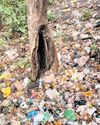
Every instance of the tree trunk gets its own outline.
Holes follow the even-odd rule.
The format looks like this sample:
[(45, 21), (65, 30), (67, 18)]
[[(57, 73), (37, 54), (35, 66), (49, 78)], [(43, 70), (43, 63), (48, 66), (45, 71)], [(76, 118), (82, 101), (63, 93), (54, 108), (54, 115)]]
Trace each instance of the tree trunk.
[(30, 49), (31, 51), (31, 56), (32, 72), (32, 79), (35, 81), (38, 77), (52, 66), (53, 62), (56, 62), (55, 65), (57, 65), (57, 59), (55, 48), (54, 44), (50, 36), (51, 36), (49, 31), (47, 23), (48, 23), (47, 18), (47, 0), (28, 0), (28, 25), (29, 35), (29, 39), (31, 47)]

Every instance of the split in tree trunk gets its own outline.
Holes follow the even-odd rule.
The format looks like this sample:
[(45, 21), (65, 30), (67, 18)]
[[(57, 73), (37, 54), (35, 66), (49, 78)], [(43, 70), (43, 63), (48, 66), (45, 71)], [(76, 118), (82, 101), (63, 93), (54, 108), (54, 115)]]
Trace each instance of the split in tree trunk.
[(32, 72), (32, 78), (35, 82), (36, 80), (36, 79), (40, 77), (40, 75), (44, 73), (47, 69), (48, 71), (54, 62), (55, 62), (55, 65), (58, 69), (58, 63), (55, 47), (50, 34), (47, 23), (47, 0), (28, 0), (28, 23), (29, 35), (29, 39), (31, 46), (31, 56)]

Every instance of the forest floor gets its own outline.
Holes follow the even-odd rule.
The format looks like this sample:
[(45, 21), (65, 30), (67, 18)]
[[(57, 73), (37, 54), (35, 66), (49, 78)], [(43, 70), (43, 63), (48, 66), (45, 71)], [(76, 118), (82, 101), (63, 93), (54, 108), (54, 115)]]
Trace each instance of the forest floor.
[(4, 31), (0, 32), (0, 125), (37, 125), (41, 124), (52, 125), (100, 125), (100, 1), (98, 0), (59, 0), (59, 2), (55, 2), (53, 5), (49, 6), (49, 11), (53, 12), (56, 16), (56, 19), (49, 21), (49, 25), (52, 36), (55, 42), (56, 47), (59, 61), (59, 66), (58, 73), (54, 74), (51, 70), (46, 72), (44, 76), (43, 75), (39, 81), (39, 89), (37, 83), (33, 83), (30, 78), (30, 72), (31, 68), (29, 60), (29, 42), (27, 36), (23, 36), (19, 38), (10, 39), (9, 37), (5, 37)]

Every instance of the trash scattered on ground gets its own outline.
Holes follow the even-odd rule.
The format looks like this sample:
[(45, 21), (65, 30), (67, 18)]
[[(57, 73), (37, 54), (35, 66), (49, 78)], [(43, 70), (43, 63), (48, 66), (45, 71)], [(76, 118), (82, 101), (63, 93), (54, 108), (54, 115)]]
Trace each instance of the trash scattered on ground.
[[(99, 125), (100, 123), (100, 55), (100, 29), (100, 20), (96, 17), (100, 18), (99, 9), (99, 0), (90, 0), (86, 1), (76, 0), (65, 0), (61, 1), (55, 1), (54, 6), (49, 6), (50, 10), (54, 11), (57, 16), (57, 21), (49, 22), (51, 33), (54, 37), (55, 44), (56, 46), (59, 64), (59, 68), (58, 72), (54, 73), (51, 70), (46, 72), (43, 76), (35, 82), (32, 81), (30, 76), (31, 68), (29, 60), (29, 42), (24, 43), (22, 42), (20, 37), (17, 41), (15, 38), (12, 42), (7, 41), (7, 48), (5, 44), (5, 52), (1, 50), (1, 45), (0, 48), (0, 125), (62, 125)], [(0, 38), (3, 37), (0, 33)], [(88, 10), (84, 8), (90, 8)]]

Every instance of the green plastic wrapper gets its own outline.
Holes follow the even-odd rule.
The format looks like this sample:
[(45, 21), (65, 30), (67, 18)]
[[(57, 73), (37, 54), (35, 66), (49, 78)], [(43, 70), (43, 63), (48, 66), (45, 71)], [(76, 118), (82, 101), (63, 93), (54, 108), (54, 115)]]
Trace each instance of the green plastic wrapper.
[(74, 111), (71, 109), (69, 109), (65, 111), (64, 114), (65, 118), (69, 121), (75, 121), (76, 119), (76, 115)]
[(50, 117), (50, 115), (48, 111), (44, 113), (43, 121), (42, 122), (41, 121), (42, 125), (45, 125), (49, 119)]

